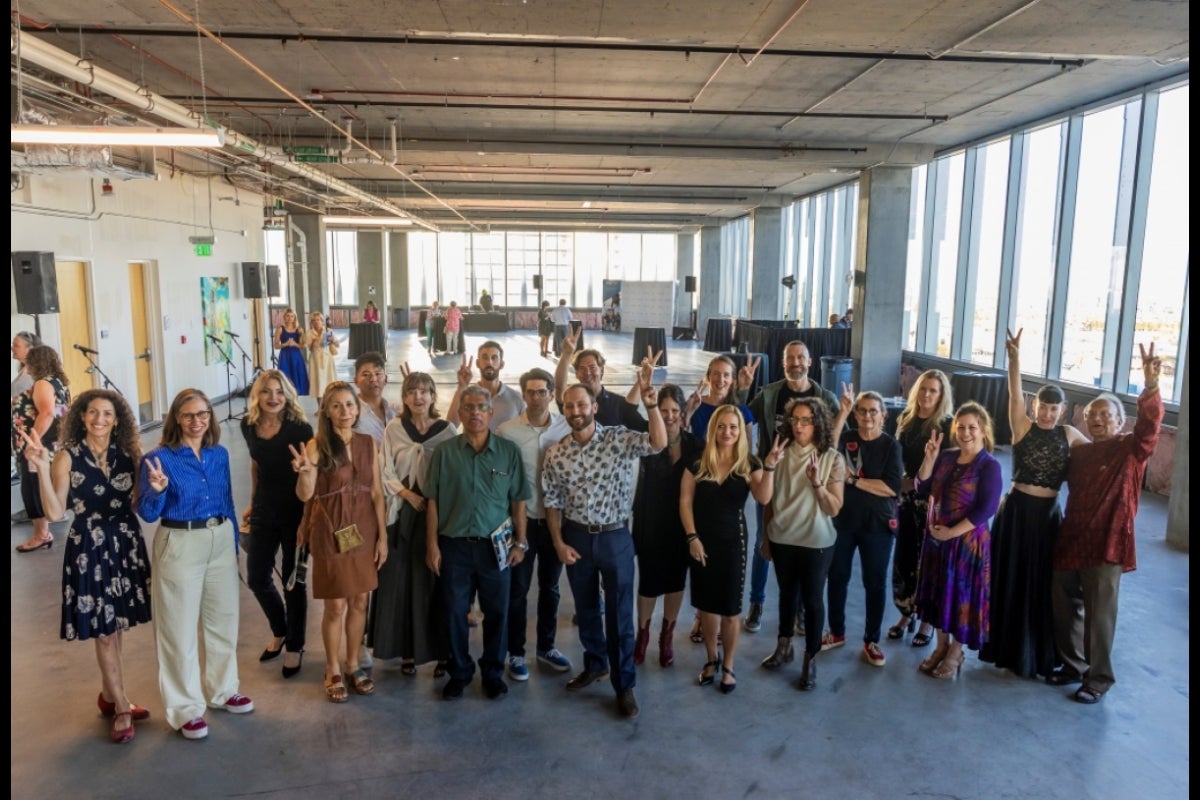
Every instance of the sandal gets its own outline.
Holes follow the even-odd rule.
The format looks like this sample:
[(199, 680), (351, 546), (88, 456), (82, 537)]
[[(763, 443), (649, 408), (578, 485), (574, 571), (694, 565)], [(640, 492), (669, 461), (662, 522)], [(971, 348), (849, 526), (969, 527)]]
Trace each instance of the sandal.
[(416, 674), (416, 666), (414, 661), (410, 660), (403, 660), (400, 668), (401, 674), (411, 676)]
[[(735, 672), (727, 667), (723, 667), (723, 676), (719, 686), (720, 691), (724, 694), (730, 694), (734, 692), (737, 685)], [(729, 677), (734, 681), (727, 683), (724, 679)]]
[(325, 681), (325, 688), (329, 701), (333, 703), (345, 703), (349, 697), (341, 675), (335, 675)]
[(1073, 697), (1074, 701), (1084, 704), (1096, 704), (1102, 699), (1103, 693), (1082, 685), (1074, 694)]
[(446, 661), (440, 660), (436, 662), (435, 669), (433, 674), (434, 678), (440, 678), (445, 677), (448, 673), (448, 666)]
[(699, 618), (697, 617), (694, 622), (692, 629), (689, 635), (691, 642), (699, 644), (703, 644), (703, 635)]
[(887, 638), (893, 640), (902, 639), (906, 630), (911, 633), (915, 629), (916, 621), (914, 617), (902, 617), (900, 622), (890, 627), (887, 632)]
[(696, 679), (699, 686), (706, 686), (711, 685), (714, 681), (717, 670), (720, 666), (720, 662), (716, 660), (712, 660), (705, 663), (701, 672)]
[(358, 695), (371, 695), (375, 690), (375, 686), (372, 679), (361, 668), (353, 672), (350, 677), (351, 684)]
[(932, 641), (932, 637), (930, 633), (921, 631), (914, 635), (911, 642), (911, 646), (917, 648), (927, 646)]

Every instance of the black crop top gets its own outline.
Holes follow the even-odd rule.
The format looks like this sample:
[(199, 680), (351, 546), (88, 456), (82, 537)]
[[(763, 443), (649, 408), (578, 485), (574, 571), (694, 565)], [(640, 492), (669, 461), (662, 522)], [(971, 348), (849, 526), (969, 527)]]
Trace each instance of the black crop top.
[(1027, 433), (1013, 448), (1013, 482), (1057, 490), (1066, 478), (1070, 448), (1065, 429), (1061, 424), (1048, 431), (1033, 424)]

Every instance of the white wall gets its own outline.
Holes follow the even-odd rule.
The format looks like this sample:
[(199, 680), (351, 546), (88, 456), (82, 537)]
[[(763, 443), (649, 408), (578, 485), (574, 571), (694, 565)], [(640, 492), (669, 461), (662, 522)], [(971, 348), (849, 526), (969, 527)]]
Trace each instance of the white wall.
[[(141, 261), (152, 263), (153, 279), (147, 281), (147, 293), (156, 298), (160, 309), (150, 317), (150, 340), (162, 342), (155, 352), (166, 396), (159, 399), (167, 405), (178, 390), (196, 386), (215, 398), (226, 394), (226, 373), (223, 365), (205, 366), (199, 277), (230, 277), (231, 319), (235, 332), (250, 334), (250, 301), (243, 298), (240, 262), (262, 260), (262, 196), (237, 189), (218, 178), (211, 181), (211, 202), (207, 180), (177, 173), (170, 177), (160, 165), (160, 180), (113, 181), (114, 195), (101, 198), (101, 181), (87, 178), (45, 178), (25, 175), (23, 186), (10, 194), (11, 251), (51, 251), (57, 261), (83, 261), (87, 266), (93, 344), (101, 351), (100, 365), (136, 409), (138, 403), (129, 296), (128, 262)], [(61, 342), (58, 314), (40, 317), (41, 332), (46, 343), (60, 350), (72, 344)], [(187, 237), (211, 233), (217, 238), (212, 257), (197, 257)], [(34, 328), (32, 317), (18, 315), (10, 277), (11, 332)], [(163, 318), (170, 320), (164, 331)]]

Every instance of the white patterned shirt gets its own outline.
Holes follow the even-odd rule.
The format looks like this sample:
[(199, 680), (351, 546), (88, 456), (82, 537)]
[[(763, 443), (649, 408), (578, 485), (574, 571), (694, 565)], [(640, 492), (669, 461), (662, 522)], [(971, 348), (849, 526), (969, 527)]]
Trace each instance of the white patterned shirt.
[(548, 448), (542, 470), (543, 501), (545, 508), (559, 508), (566, 519), (587, 525), (607, 525), (627, 522), (631, 513), (637, 459), (660, 451), (651, 445), (649, 434), (636, 432), (620, 426), (606, 427), (596, 423), (594, 435), (582, 446), (570, 435)]

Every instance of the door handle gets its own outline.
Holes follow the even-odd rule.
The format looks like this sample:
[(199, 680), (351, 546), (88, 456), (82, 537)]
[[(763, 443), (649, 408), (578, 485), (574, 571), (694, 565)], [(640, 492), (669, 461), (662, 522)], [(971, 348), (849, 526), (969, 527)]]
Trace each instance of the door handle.
[(134, 357), (140, 359), (148, 361), (152, 360), (151, 352), (148, 346), (143, 353)]

